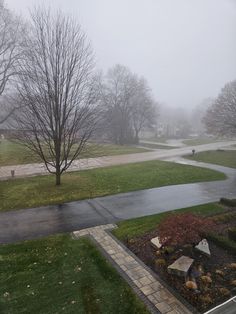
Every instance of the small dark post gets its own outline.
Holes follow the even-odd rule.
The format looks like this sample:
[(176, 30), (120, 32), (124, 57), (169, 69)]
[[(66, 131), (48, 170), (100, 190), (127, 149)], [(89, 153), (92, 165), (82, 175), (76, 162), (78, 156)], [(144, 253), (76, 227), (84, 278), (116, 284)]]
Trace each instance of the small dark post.
[(195, 153), (195, 149), (193, 149), (192, 151), (192, 155), (193, 157)]
[(15, 170), (11, 170), (11, 177), (14, 178), (15, 174)]

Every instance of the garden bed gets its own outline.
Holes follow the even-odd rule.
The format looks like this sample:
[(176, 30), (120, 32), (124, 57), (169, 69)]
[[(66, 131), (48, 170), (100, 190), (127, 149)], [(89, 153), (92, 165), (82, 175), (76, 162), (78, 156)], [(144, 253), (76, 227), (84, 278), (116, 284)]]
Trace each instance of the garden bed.
[[(180, 247), (169, 247), (158, 250), (151, 244), (150, 240), (158, 235), (158, 229), (147, 232), (144, 234), (126, 241), (127, 247), (147, 265), (169, 286), (173, 289), (200, 312), (202, 313), (215, 306), (223, 302), (236, 294), (236, 263), (236, 256), (230, 248), (230, 244), (236, 243), (228, 239), (228, 229), (236, 225), (235, 212), (220, 215), (217, 215), (215, 220), (217, 224), (217, 233), (212, 236), (208, 242), (212, 256), (209, 257), (188, 245)], [(184, 255), (193, 258), (194, 262), (187, 276), (183, 277), (168, 273), (168, 266)], [(193, 276), (198, 289), (190, 289), (186, 287), (186, 282), (192, 280)], [(217, 237), (223, 238), (222, 244), (215, 240)]]

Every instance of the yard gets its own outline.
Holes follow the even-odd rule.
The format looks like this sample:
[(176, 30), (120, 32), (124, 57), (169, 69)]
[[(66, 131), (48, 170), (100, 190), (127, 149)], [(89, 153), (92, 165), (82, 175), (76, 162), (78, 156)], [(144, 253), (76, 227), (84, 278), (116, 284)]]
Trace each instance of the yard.
[[(161, 279), (179, 295), (202, 313), (218, 304), (223, 302), (236, 294), (236, 228), (236, 217), (235, 208), (236, 202), (228, 202), (223, 200), (223, 203), (215, 204), (208, 204), (161, 214), (120, 222), (117, 229), (113, 231), (114, 235), (119, 239), (124, 242), (127, 247), (155, 272), (159, 275)], [(211, 253), (210, 257), (195, 249), (190, 245), (164, 246), (160, 249), (154, 248), (150, 240), (158, 235), (158, 226), (165, 218), (177, 213), (189, 213), (194, 213), (203, 217), (211, 217), (216, 225), (215, 232), (209, 230), (207, 237)], [(169, 272), (167, 267), (183, 255), (195, 259), (185, 278)], [(232, 204), (230, 206), (225, 204)]]
[(158, 144), (152, 143), (140, 142), (140, 146), (146, 147), (152, 149), (172, 149), (179, 148), (174, 146), (163, 145), (156, 143)]
[[(19, 164), (36, 163), (40, 163), (43, 161), (39, 157), (33, 154), (30, 150), (23, 146), (15, 142), (6, 140), (0, 140), (0, 166), (14, 165)], [(113, 155), (128, 154), (146, 152), (149, 150), (147, 149), (138, 148), (133, 146), (105, 144), (89, 144), (86, 150), (81, 154), (80, 158), (98, 157), (105, 156), (109, 155), (109, 156)]]
[(56, 204), (83, 199), (126, 192), (170, 185), (217, 180), (223, 180), (227, 177), (222, 173), (208, 169), (162, 161), (157, 160), (111, 167), (101, 168), (70, 173), (66, 173), (62, 178), (62, 186), (55, 187), (55, 178), (51, 175), (4, 181), (0, 182), (0, 211), (41, 206), (43, 205)]
[(96, 313), (145, 314), (149, 313), (143, 304), (132, 291), (126, 282), (120, 277), (116, 271), (102, 256), (89, 239), (72, 240), (69, 235), (58, 235), (38, 240), (22, 242), (24, 243), (5, 245), (0, 245), (0, 279), (1, 283), (0, 288), (0, 313), (5, 314), (38, 313), (36, 314), (66, 313), (70, 314), (75, 313)]
[(194, 138), (192, 139), (188, 139), (183, 141), (184, 144), (189, 146), (200, 145), (214, 143), (221, 140), (214, 138)]
[(198, 161), (209, 163), (216, 164), (228, 167), (236, 168), (236, 150), (231, 150), (233, 151), (228, 150), (224, 151), (225, 150), (218, 150), (216, 151), (209, 151), (197, 153), (196, 152), (194, 156), (185, 156), (185, 158)]

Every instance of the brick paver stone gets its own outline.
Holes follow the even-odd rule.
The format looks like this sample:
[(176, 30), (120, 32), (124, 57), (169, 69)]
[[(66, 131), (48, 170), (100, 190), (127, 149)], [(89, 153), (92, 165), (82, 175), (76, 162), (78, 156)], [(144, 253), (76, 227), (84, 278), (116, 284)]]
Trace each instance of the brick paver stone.
[(143, 265), (126, 250), (120, 245), (118, 240), (114, 239), (107, 231), (117, 227), (113, 224), (106, 224), (108, 225), (103, 225), (85, 229), (78, 231), (73, 232), (74, 238), (79, 238), (88, 235), (94, 238), (94, 239), (103, 249), (119, 267), (129, 278), (132, 282), (144, 295), (154, 306), (160, 313), (165, 314), (191, 314), (191, 312), (154, 277)]

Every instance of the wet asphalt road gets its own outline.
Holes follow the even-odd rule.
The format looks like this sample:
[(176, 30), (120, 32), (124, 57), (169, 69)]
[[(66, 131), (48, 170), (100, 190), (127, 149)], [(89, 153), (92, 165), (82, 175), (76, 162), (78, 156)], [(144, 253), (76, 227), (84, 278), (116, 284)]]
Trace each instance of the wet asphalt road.
[(107, 223), (115, 223), (121, 220), (148, 215), (190, 206), (217, 201), (221, 197), (236, 198), (236, 169), (188, 161), (180, 158), (175, 158), (175, 162), (197, 165), (217, 170), (223, 172), (228, 176), (227, 180), (221, 181), (190, 184), (176, 185), (125, 193), (103, 197), (93, 199), (43, 207), (6, 212), (0, 213), (0, 243), (9, 243), (36, 238), (62, 232), (68, 232)]

